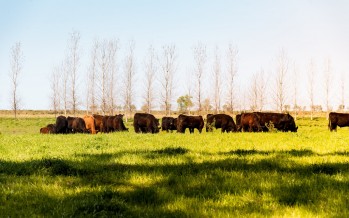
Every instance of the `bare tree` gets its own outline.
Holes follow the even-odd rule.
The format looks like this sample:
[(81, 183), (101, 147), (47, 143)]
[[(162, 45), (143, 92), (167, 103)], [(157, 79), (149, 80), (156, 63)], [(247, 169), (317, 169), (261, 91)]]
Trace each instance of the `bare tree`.
[(227, 77), (228, 87), (228, 91), (227, 95), (228, 99), (227, 98), (228, 108), (229, 108), (231, 113), (235, 112), (234, 111), (235, 106), (234, 101), (234, 97), (235, 93), (234, 92), (235, 84), (235, 80), (237, 73), (237, 60), (238, 50), (231, 44), (230, 43), (228, 48), (227, 55)]
[(250, 110), (254, 111), (257, 110), (258, 106), (259, 91), (258, 88), (258, 74), (254, 74), (252, 77), (252, 83), (250, 87), (249, 93), (250, 103)]
[(176, 73), (176, 57), (177, 59), (176, 49), (175, 45), (167, 45), (162, 47), (163, 53), (162, 57), (164, 58), (160, 61), (161, 74), (162, 78), (161, 77), (160, 82), (162, 87), (161, 100), (163, 103), (166, 115), (171, 115), (172, 100), (173, 96), (172, 97), (174, 86), (173, 82), (175, 71)]
[(249, 93), (250, 93), (250, 108), (252, 111), (259, 110), (257, 111), (262, 111), (265, 105), (266, 101), (267, 91), (266, 93), (267, 82), (266, 78), (265, 78), (263, 69), (260, 69), (262, 70), (258, 73), (255, 73), (252, 78), (252, 82)]
[(309, 92), (310, 108), (310, 112), (311, 120), (313, 119), (314, 105), (314, 91), (315, 82), (314, 84), (315, 78), (315, 66), (313, 60), (310, 60), (308, 72), (308, 82)]
[(108, 88), (109, 86), (108, 101), (108, 106), (110, 114), (114, 114), (114, 110), (116, 109), (116, 97), (115, 93), (116, 87), (117, 68), (116, 61), (116, 53), (118, 48), (118, 44), (117, 40), (110, 40), (108, 43), (108, 62), (109, 70), (108, 68), (109, 74), (109, 83)]
[(61, 82), (62, 87), (63, 88), (61, 88), (63, 92), (61, 96), (63, 103), (63, 108), (65, 117), (67, 115), (68, 107), (68, 90), (69, 72), (67, 62), (68, 61), (63, 61), (62, 64), (61, 68), (62, 72), (62, 84)]
[(345, 79), (346, 81), (345, 75), (343, 72), (341, 75), (341, 84), (340, 82), (341, 86), (340, 84), (341, 92), (341, 105), (339, 107), (340, 111), (342, 111), (343, 112), (345, 108)]
[(298, 70), (296, 66), (296, 64), (294, 61), (293, 72), (293, 99), (294, 97), (293, 101), (294, 107), (293, 106), (294, 112), (294, 119), (297, 120), (298, 108), (299, 108), (298, 103), (298, 75), (299, 77), (298, 72)]
[(131, 42), (130, 42), (128, 54), (126, 55), (124, 65), (124, 86), (123, 90), (124, 90), (123, 96), (124, 100), (125, 115), (126, 121), (127, 123), (128, 116), (130, 116), (133, 109), (134, 86), (135, 74), (135, 72), (134, 49), (135, 45), (133, 41)]
[(214, 94), (213, 92), (214, 100), (214, 109), (216, 114), (220, 112), (221, 104), (221, 96), (222, 92), (221, 87), (221, 67), (220, 60), (219, 51), (218, 47), (216, 47), (214, 53), (213, 75), (213, 79), (214, 85), (213, 83), (213, 88)]
[(75, 115), (76, 111), (77, 110), (80, 103), (78, 99), (77, 87), (78, 79), (78, 70), (80, 59), (79, 49), (80, 35), (78, 32), (73, 32), (70, 37), (69, 43), (68, 66), (70, 78), (70, 103), (73, 114)]
[(194, 59), (196, 64), (195, 69), (196, 90), (196, 97), (195, 97), (198, 104), (198, 111), (200, 115), (200, 113), (202, 109), (202, 102), (203, 96), (202, 85), (204, 73), (204, 69), (207, 57), (206, 50), (206, 46), (200, 43), (199, 43), (193, 48), (194, 52)]
[[(187, 69), (187, 76), (186, 80), (187, 80), (186, 86), (187, 84), (186, 90), (187, 88), (187, 96), (190, 96), (192, 98), (193, 87), (192, 76), (193, 76), (192, 73), (190, 73), (192, 70)], [(194, 104), (192, 101), (191, 104), (188, 105), (188, 107), (187, 111), (190, 116), (191, 113), (191, 109), (194, 105)]]
[(144, 96), (145, 106), (147, 113), (151, 113), (152, 110), (154, 106), (155, 95), (154, 92), (154, 86), (156, 71), (157, 70), (156, 65), (156, 60), (155, 49), (151, 45), (148, 50), (148, 54), (144, 64), (145, 66), (145, 92)]
[(105, 40), (103, 42), (99, 42), (97, 46), (98, 46), (97, 53), (98, 71), (97, 82), (97, 92), (100, 105), (100, 108), (104, 116), (107, 113), (108, 109), (108, 92), (110, 83), (109, 82), (109, 65), (108, 46), (108, 42), (109, 41)]
[(61, 103), (60, 100), (61, 100), (60, 95), (60, 77), (61, 79), (60, 67), (55, 66), (53, 69), (50, 80), (51, 84), (51, 105), (56, 118), (57, 113), (59, 112)]
[(286, 53), (284, 49), (282, 49), (279, 54), (277, 60), (277, 68), (275, 80), (275, 93), (274, 100), (276, 107), (278, 111), (282, 112), (283, 109), (286, 101), (287, 96), (286, 95), (286, 78), (288, 71), (288, 64), (289, 66), (288, 59)]
[(262, 111), (265, 106), (267, 99), (267, 88), (268, 80), (265, 76), (264, 71), (265, 70), (261, 69), (259, 74), (258, 75), (258, 81), (259, 81), (257, 85), (258, 89), (259, 96), (258, 99), (259, 107), (258, 105), (258, 110), (261, 111)]
[(17, 114), (19, 109), (20, 109), (20, 98), (18, 93), (19, 77), (21, 73), (23, 65), (24, 58), (23, 55), (21, 48), (21, 44), (22, 43), (18, 42), (11, 48), (11, 66), (10, 77), (12, 85), (11, 98), (11, 107), (14, 113), (14, 117), (17, 118)]
[(329, 100), (330, 94), (330, 89), (332, 80), (330, 79), (332, 78), (331, 71), (331, 62), (330, 58), (328, 58), (325, 60), (324, 71), (324, 80), (325, 96), (326, 114), (326, 119), (328, 119), (328, 116), (331, 109), (330, 108), (330, 104)]
[(91, 62), (88, 71), (88, 76), (87, 74), (88, 80), (88, 84), (86, 106), (86, 108), (87, 112), (90, 108), (92, 114), (96, 113), (98, 106), (97, 98), (96, 94), (97, 90), (96, 88), (98, 68), (97, 69), (98, 53), (98, 49), (99, 45), (97, 40), (95, 40), (91, 51)]

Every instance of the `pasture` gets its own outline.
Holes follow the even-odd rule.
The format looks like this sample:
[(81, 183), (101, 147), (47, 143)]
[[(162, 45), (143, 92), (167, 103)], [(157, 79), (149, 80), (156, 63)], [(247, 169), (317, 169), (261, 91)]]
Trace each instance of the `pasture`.
[(328, 132), (326, 118), (317, 118), (312, 121), (306, 118), (295, 121), (299, 127), (297, 133), (230, 133), (221, 134), (218, 129), (211, 133), (197, 133), (190, 135), (188, 131), (184, 134), (169, 133), (151, 134), (135, 134), (129, 122), (130, 132), (90, 135), (83, 134), (57, 135), (39, 135), (39, 128), (53, 122), (54, 118), (0, 118), (0, 217), (179, 217), (349, 217), (349, 132), (347, 128), (338, 129), (338, 132)]

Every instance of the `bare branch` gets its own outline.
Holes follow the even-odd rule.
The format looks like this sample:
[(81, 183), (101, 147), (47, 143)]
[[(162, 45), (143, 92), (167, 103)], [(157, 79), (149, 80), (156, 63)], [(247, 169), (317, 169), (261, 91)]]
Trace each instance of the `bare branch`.
[(174, 86), (173, 81), (174, 75), (176, 71), (176, 60), (177, 56), (176, 51), (176, 47), (173, 45), (167, 45), (162, 47), (163, 53), (163, 58), (161, 62), (160, 61), (161, 73), (162, 79), (161, 77), (160, 82), (162, 87), (161, 100), (163, 103), (164, 108), (166, 113), (166, 115), (170, 115), (171, 113), (172, 104), (173, 96), (172, 97)]
[(206, 46), (200, 43), (199, 43), (193, 48), (194, 52), (194, 59), (196, 64), (194, 73), (195, 71), (196, 89), (195, 98), (198, 104), (198, 109), (199, 115), (202, 110), (202, 104), (203, 96), (202, 85), (204, 73), (204, 69), (207, 57), (206, 52)]
[(17, 113), (20, 108), (20, 100), (18, 92), (19, 78), (20, 75), (22, 70), (23, 64), (23, 54), (21, 50), (21, 44), (22, 43), (18, 42), (11, 48), (11, 67), (10, 76), (12, 85), (11, 98), (11, 107), (14, 113), (14, 117), (16, 118), (17, 117)]

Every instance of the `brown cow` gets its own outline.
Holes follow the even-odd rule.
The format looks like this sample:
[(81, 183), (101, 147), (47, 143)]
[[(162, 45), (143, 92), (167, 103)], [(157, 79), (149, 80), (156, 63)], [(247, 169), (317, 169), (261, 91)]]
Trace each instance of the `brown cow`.
[(96, 132), (102, 132), (103, 125), (102, 124), (103, 116), (101, 115), (93, 114), (93, 115), (95, 122), (95, 128)]
[(55, 134), (56, 132), (56, 125), (54, 124), (48, 124), (47, 126), (40, 129), (40, 133), (43, 134)]
[(269, 131), (268, 126), (266, 126), (273, 122), (274, 128), (275, 128), (280, 131), (286, 132), (289, 131), (293, 132), (297, 132), (298, 127), (296, 125), (293, 117), (289, 114), (278, 113), (264, 112), (253, 112), (259, 116), (260, 125), (262, 126), (264, 132), (265, 131)]
[(189, 116), (181, 114), (180, 114), (177, 119), (177, 132), (180, 133), (185, 133), (186, 128), (189, 128), (190, 133), (194, 133), (194, 128), (197, 128), (199, 131), (201, 133), (204, 126), (204, 121), (202, 117), (203, 116)]
[(159, 125), (159, 119), (155, 118), (155, 116), (151, 114), (141, 113), (136, 113), (134, 116), (134, 124), (133, 122), (135, 132), (138, 133), (158, 133), (160, 128)]
[(241, 128), (245, 133), (246, 131), (253, 132), (258, 132), (262, 131), (262, 128), (260, 124), (260, 119), (258, 115), (254, 113), (242, 113), (241, 116), (241, 121), (240, 121)]
[(89, 115), (85, 115), (83, 118), (85, 122), (86, 129), (90, 131), (91, 133), (92, 134), (96, 134), (95, 122), (95, 118), (94, 117)]
[(212, 132), (214, 126), (216, 129), (221, 128), (221, 133), (228, 132), (234, 131), (233, 132), (237, 131), (237, 128), (232, 117), (226, 114), (214, 114), (216, 115), (211, 114), (207, 114), (206, 128), (206, 132)]

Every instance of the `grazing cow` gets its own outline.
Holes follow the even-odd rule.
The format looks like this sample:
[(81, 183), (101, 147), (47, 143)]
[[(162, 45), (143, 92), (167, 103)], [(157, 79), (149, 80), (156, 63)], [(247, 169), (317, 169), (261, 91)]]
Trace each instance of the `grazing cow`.
[(66, 117), (64, 116), (58, 116), (56, 119), (56, 133), (59, 134), (66, 134), (68, 131), (68, 122)]
[(122, 114), (118, 114), (120, 115), (116, 115), (113, 120), (113, 127), (114, 131), (128, 131), (128, 128), (125, 127), (123, 120), (123, 116), (125, 115)]
[(185, 133), (186, 128), (189, 128), (190, 133), (194, 133), (194, 128), (197, 128), (199, 131), (201, 133), (204, 126), (204, 121), (202, 117), (203, 116), (189, 116), (181, 114), (181, 115), (178, 116), (177, 121), (177, 132), (181, 133)]
[(259, 116), (259, 120), (260, 124), (262, 127), (263, 131), (269, 131), (268, 127), (266, 126), (273, 122), (274, 128), (275, 128), (280, 131), (286, 132), (289, 131), (293, 132), (297, 132), (298, 127), (296, 127), (294, 119), (290, 114), (275, 113), (259, 112), (253, 112)]
[(113, 132), (115, 131), (113, 125), (113, 121), (115, 117), (116, 119), (116, 116), (106, 116), (106, 120), (105, 118), (103, 123), (104, 129), (106, 133)]
[(156, 119), (153, 114), (140, 113), (136, 113), (134, 116), (134, 124), (133, 122), (135, 132), (138, 133), (158, 133), (160, 128), (159, 125), (159, 119)]
[(329, 122), (328, 127), (330, 130), (331, 131), (337, 131), (337, 126), (342, 127), (349, 126), (349, 114), (344, 113), (340, 113), (332, 112), (330, 113), (329, 114)]
[(43, 134), (55, 134), (56, 132), (56, 124), (48, 124), (47, 126), (40, 129), (40, 133)]
[(83, 118), (85, 122), (86, 128), (87, 130), (91, 132), (91, 134), (96, 134), (95, 123), (95, 119), (94, 117), (89, 115), (85, 115)]
[(102, 124), (103, 116), (101, 115), (93, 114), (93, 115), (95, 122), (95, 126), (96, 132), (102, 132)]
[(262, 131), (262, 128), (260, 124), (259, 117), (257, 114), (253, 113), (242, 113), (241, 116), (241, 120), (240, 122), (241, 128), (245, 133), (246, 131), (253, 132), (258, 132)]
[(72, 124), (73, 126), (73, 122), (75, 119), (75, 117), (72, 117), (68, 116), (67, 119), (67, 133), (73, 133), (73, 129)]
[(40, 133), (43, 134), (49, 134), (50, 133), (48, 128), (47, 127), (44, 127), (40, 128)]
[(218, 114), (212, 115), (214, 114), (208, 114), (207, 117), (206, 128), (206, 132), (212, 132), (214, 126), (216, 129), (221, 128), (221, 131), (222, 133), (227, 132), (236, 131), (237, 129), (233, 119), (231, 116), (224, 114)]
[(163, 116), (162, 121), (161, 127), (162, 131), (167, 131), (167, 132), (171, 131), (172, 133), (172, 131), (177, 129), (177, 118), (169, 117), (164, 117)]
[[(79, 117), (75, 117), (72, 122), (72, 132), (75, 133), (88, 133), (90, 132), (86, 129), (86, 125), (84, 119)], [(68, 121), (69, 123), (69, 120)]]
[(126, 128), (123, 122), (123, 114), (117, 114), (119, 115), (112, 116), (108, 116), (106, 123), (106, 132), (124, 131), (128, 131), (128, 128)]
[(110, 116), (103, 116), (102, 121), (100, 128), (101, 128), (101, 132), (106, 133), (108, 133), (111, 128), (109, 126), (109, 130), (108, 127), (108, 120)]

